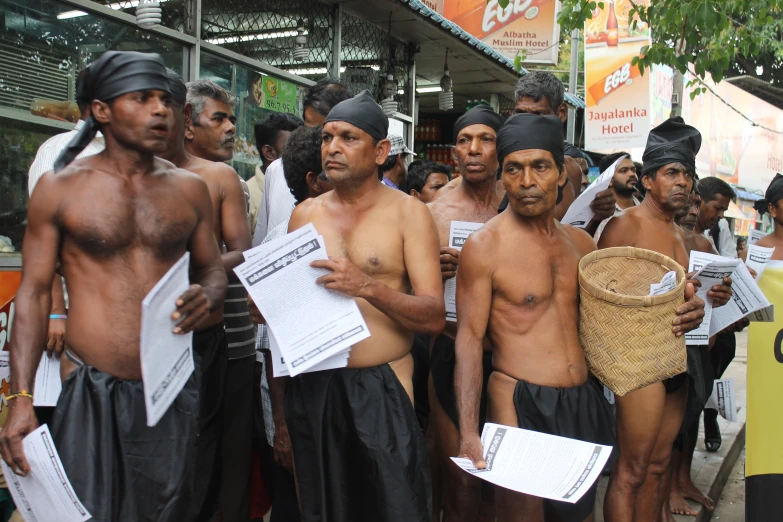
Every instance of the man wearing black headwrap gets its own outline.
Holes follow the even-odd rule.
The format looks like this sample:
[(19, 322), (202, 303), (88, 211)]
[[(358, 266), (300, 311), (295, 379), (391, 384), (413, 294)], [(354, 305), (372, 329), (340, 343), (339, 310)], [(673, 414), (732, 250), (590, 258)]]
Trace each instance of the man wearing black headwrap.
[[(33, 380), (41, 357), (49, 304), (49, 291), (58, 258), (69, 286), (70, 304), (63, 371), (66, 376), (50, 428), (65, 470), (75, 492), (97, 522), (186, 521), (191, 495), (199, 403), (198, 376), (194, 374), (156, 425), (148, 428), (140, 362), (141, 300), (178, 259), (190, 251), (191, 287), (171, 305), (170, 327), (175, 335), (189, 333), (214, 310), (221, 307), (227, 281), (212, 234), (213, 220), (207, 187), (201, 179), (154, 157), (166, 150), (172, 101), (165, 68), (159, 55), (108, 51), (90, 66), (86, 82), (92, 115), (58, 162), (58, 173), (42, 176), (30, 201), (24, 248), (25, 270), (16, 303), (18, 308), (11, 368), (16, 396), (0, 439), (3, 458), (16, 473), (29, 473), (22, 447), (22, 438), (38, 426), (32, 408)], [(72, 161), (100, 128), (107, 146), (101, 154)], [(158, 350), (168, 349), (165, 341), (159, 340)]]
[[(661, 482), (669, 467), (673, 443), (681, 430), (687, 395), (686, 373), (616, 397), (619, 458), (614, 465), (604, 506), (605, 521), (615, 522), (628, 520), (630, 512), (637, 520), (656, 520), (662, 512), (664, 501), (668, 496), (668, 488)], [(701, 144), (701, 136), (698, 130), (684, 123), (682, 117), (673, 117), (651, 130), (643, 156), (642, 182), (646, 190), (646, 196), (642, 203), (611, 219), (605, 227), (598, 244), (599, 248), (630, 246), (652, 250), (672, 258), (687, 269), (689, 259), (682, 231), (674, 222), (677, 211), (688, 204), (694, 181), (696, 156)], [(658, 328), (671, 329), (678, 337), (700, 326), (704, 313), (704, 302), (695, 295), (694, 285), (687, 282), (684, 296), (685, 302), (679, 307), (671, 325), (662, 323)], [(727, 302), (731, 294), (730, 286), (725, 284), (709, 290), (707, 297), (716, 304)]]
[[(503, 185), (509, 200), (508, 208), (471, 235), (461, 251), (457, 282), (458, 323), (455, 382), (460, 423), (460, 456), (470, 458), (478, 468), (486, 467), (478, 427), (479, 403), (483, 366), (481, 360), (486, 337), (491, 345), (492, 365), (487, 391), (490, 406), (487, 421), (602, 444), (612, 444), (611, 412), (597, 383), (589, 379), (578, 331), (578, 264), (581, 257), (595, 249), (593, 240), (585, 231), (561, 224), (555, 219), (556, 205), (568, 177), (565, 169), (561, 121), (555, 117), (520, 113), (509, 118), (497, 134), (497, 151)], [(545, 505), (564, 522), (581, 522), (592, 515), (596, 485), (576, 504), (550, 501), (495, 487), (497, 518), (500, 522), (516, 520), (543, 520)]]
[[(495, 216), (502, 197), (496, 186), (498, 165), (496, 147), (496, 135), (505, 119), (486, 105), (480, 104), (463, 114), (455, 123), (453, 156), (458, 165), (462, 181), (455, 189), (439, 197), (428, 206), (438, 228), (440, 242), (441, 275), (445, 285), (454, 284), (460, 252), (449, 245), (450, 226), (452, 221), (485, 223)], [(433, 457), (433, 464), (439, 466), (442, 479), (444, 510), (443, 520), (447, 522), (458, 521), (494, 520), (494, 504), (491, 485), (459, 469), (450, 459), (458, 452), (459, 422), (454, 391), (454, 340), (457, 329), (456, 315), (447, 313), (447, 326), (443, 333), (434, 339), (429, 360), (433, 386), (431, 396), (431, 426), (429, 436), (435, 439), (436, 453)], [(482, 405), (478, 428), (483, 428), (486, 411), (486, 394), (482, 392)], [(491, 368), (491, 352), (485, 352), (483, 362), (487, 379)], [(434, 520), (440, 511), (440, 499), (436, 496), (434, 504)]]
[[(196, 521), (208, 521), (213, 517), (217, 508), (221, 488), (220, 443), (224, 426), (232, 422), (240, 423), (243, 431), (247, 428), (247, 436), (243, 438), (247, 451), (242, 460), (243, 471), (235, 469), (232, 476), (240, 485), (232, 489), (246, 491), (250, 480), (250, 429), (248, 421), (252, 411), (252, 392), (244, 401), (232, 400), (231, 405), (241, 404), (243, 411), (229, 417), (224, 414), (225, 398), (224, 389), (227, 385), (228, 345), (223, 309), (217, 309), (205, 320), (200, 323), (193, 340), (194, 352), (198, 356), (201, 375), (201, 403), (196, 476), (191, 513)], [(160, 157), (174, 163), (177, 167), (197, 174), (206, 182), (212, 203), (214, 222), (219, 224), (214, 234), (218, 247), (226, 246), (222, 257), (222, 264), (229, 278), (234, 279), (233, 268), (244, 261), (242, 253), (251, 247), (244, 193), (236, 171), (229, 165), (196, 157), (185, 149), (185, 129), (192, 116), (193, 106), (186, 102), (187, 89), (184, 82), (175, 72), (168, 70), (169, 82), (172, 95), (172, 115), (167, 149)], [(249, 516), (249, 502), (238, 502), (223, 514), (223, 521), (232, 522), (237, 519), (247, 520)], [(233, 384), (243, 380), (252, 386), (252, 372), (241, 378), (233, 377)], [(247, 307), (242, 299), (238, 304)], [(243, 498), (249, 500), (247, 493)], [(235, 442), (232, 447), (240, 445)]]
[(290, 436), (304, 522), (421, 522), (431, 520), (430, 475), (425, 442), (412, 404), (412, 382), (413, 364), (410, 353), (413, 333), (438, 334), (444, 326), (443, 290), (439, 275), (437, 230), (424, 203), (381, 183), (378, 167), (383, 164), (391, 147), (387, 137), (388, 119), (367, 90), (355, 97), (337, 104), (330, 112), (323, 127), (321, 151), (325, 173), (335, 190), (296, 205), (287, 229), (291, 232), (311, 222), (324, 238), (330, 260), (313, 262), (311, 266), (328, 272), (315, 282), (355, 299), (372, 336), (352, 347), (347, 368), (301, 374), (289, 380), (285, 401), (286, 422)]

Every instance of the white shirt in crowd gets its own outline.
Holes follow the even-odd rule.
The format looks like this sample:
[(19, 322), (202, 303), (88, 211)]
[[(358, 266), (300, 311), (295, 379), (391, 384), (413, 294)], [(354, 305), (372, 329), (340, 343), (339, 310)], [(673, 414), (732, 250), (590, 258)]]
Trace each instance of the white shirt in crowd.
[(738, 257), (736, 248), (736, 244), (734, 236), (730, 229), (728, 222), (725, 218), (721, 218), (718, 223), (719, 229), (719, 244), (715, 246), (715, 244), (709, 230), (704, 231), (704, 235), (713, 245), (721, 256), (733, 259)]
[[(73, 130), (53, 136), (44, 142), (38, 150), (35, 158), (29, 170), (28, 179), (28, 191), (31, 196), (35, 186), (44, 173), (53, 170), (55, 162), (60, 154), (86, 123), (80, 119), (76, 124)], [(96, 136), (88, 145), (77, 157), (77, 159), (94, 155), (103, 151), (105, 146), (103, 135), (99, 132)]]
[(253, 246), (258, 246), (266, 238), (267, 234), (281, 223), (289, 219), (295, 205), (295, 200), (289, 189), (285, 178), (282, 159), (278, 159), (271, 163), (266, 170), (265, 175), (263, 196), (258, 214), (256, 226), (253, 236)]

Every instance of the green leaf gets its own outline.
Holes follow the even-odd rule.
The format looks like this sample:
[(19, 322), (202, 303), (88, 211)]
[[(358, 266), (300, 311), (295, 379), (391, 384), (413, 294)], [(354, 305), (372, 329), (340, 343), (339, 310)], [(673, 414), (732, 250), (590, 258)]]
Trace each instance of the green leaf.
[(522, 57), (518, 52), (514, 59), (514, 67), (517, 73), (520, 73), (522, 68)]
[(498, 0), (498, 4), (501, 8), (505, 9), (509, 4), (509, 0)]

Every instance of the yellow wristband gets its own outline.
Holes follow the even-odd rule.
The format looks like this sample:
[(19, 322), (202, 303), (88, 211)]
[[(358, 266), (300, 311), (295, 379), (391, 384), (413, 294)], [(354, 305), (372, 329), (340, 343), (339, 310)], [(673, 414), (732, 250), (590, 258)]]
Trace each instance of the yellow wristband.
[(13, 394), (7, 395), (6, 398), (7, 401), (20, 397), (26, 397), (32, 400), (33, 400), (33, 395), (29, 394), (26, 390), (21, 390), (20, 392)]

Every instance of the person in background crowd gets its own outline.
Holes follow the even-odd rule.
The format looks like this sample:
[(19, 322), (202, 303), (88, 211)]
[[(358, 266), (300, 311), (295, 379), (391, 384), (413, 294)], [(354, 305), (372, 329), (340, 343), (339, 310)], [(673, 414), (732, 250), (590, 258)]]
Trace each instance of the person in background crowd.
[(742, 237), (737, 237), (737, 257), (741, 259), (744, 263), (746, 261), (747, 251), (747, 242), (746, 238)]
[[(736, 246), (727, 222), (723, 217), (731, 201), (736, 198), (736, 194), (729, 184), (719, 178), (710, 176), (699, 180), (698, 189), (702, 202), (694, 232), (705, 236), (720, 255), (732, 259), (737, 257)], [(736, 338), (734, 329), (730, 328), (716, 336), (715, 344), (710, 351), (710, 356), (715, 378), (720, 378), (736, 354)], [(705, 447), (710, 452), (718, 451), (722, 443), (722, 439), (717, 419), (718, 411), (713, 409), (709, 408), (704, 410)]]
[[(107, 51), (89, 67), (84, 83), (83, 100), (91, 100), (91, 116), (55, 162), (54, 170), (40, 179), (30, 202), (23, 252), (25, 263), (21, 286), (17, 293), (11, 361), (12, 389), (6, 396), (11, 408), (0, 438), (2, 456), (13, 472), (26, 476), (30, 471), (21, 440), (39, 426), (32, 409), (34, 379), (43, 351), (52, 282), (58, 260), (69, 285), (70, 303), (65, 355), (72, 364), (62, 368), (65, 382), (49, 429), (74, 492), (96, 522), (187, 521), (192, 498), (199, 406), (198, 373), (194, 372), (156, 426), (148, 427), (140, 361), (142, 299), (186, 252), (190, 252), (190, 288), (171, 304), (174, 313), (158, 320), (169, 323), (175, 334), (186, 334), (221, 308), (227, 281), (213, 233), (213, 217), (207, 184), (199, 177), (154, 156), (167, 150), (172, 98), (166, 69), (159, 54)], [(101, 129), (106, 147), (99, 154), (75, 160)]]
[[(221, 399), (217, 410), (221, 431), (219, 439), (220, 466), (217, 480), (220, 485), (220, 514), (223, 522), (247, 522), (250, 510), (250, 483), (252, 444), (253, 385), (255, 353), (255, 330), (249, 316), (246, 291), (232, 270), (244, 261), (242, 252), (250, 248), (249, 222), (247, 216), (247, 187), (232, 168), (228, 167), (214, 180), (207, 180), (216, 216), (216, 239), (224, 245), (223, 264), (229, 279), (229, 285), (224, 307), (225, 333), (228, 352), (219, 356), (227, 359), (222, 381), (215, 377), (213, 392)], [(185, 148), (192, 156), (215, 162), (227, 161), (232, 158), (236, 118), (233, 111), (235, 99), (230, 93), (210, 80), (198, 80), (187, 85), (187, 103), (190, 107), (191, 116), (185, 123)], [(245, 206), (241, 205), (241, 194), (236, 194), (229, 215), (223, 214), (221, 208), (226, 202), (226, 191), (222, 186), (230, 184), (235, 186), (237, 180), (245, 193)], [(234, 245), (230, 245), (218, 232), (231, 226), (236, 232)]]
[(408, 169), (408, 175), (405, 188), (405, 192), (425, 203), (431, 202), (439, 190), (451, 181), (451, 170), (444, 164), (428, 160), (418, 160), (411, 163)]
[[(28, 173), (28, 191), (31, 198), (36, 184), (43, 174), (53, 170), (55, 161), (74, 137), (78, 135), (91, 115), (91, 100), (86, 98), (86, 87), (84, 82), (87, 72), (87, 67), (79, 73), (76, 83), (76, 99), (81, 115), (73, 130), (51, 137), (40, 146)], [(48, 355), (59, 357), (63, 351), (66, 325), (68, 302), (64, 279), (60, 275), (55, 274), (52, 286), (52, 305), (49, 318), (47, 340), (45, 346)], [(104, 137), (99, 131), (80, 154), (77, 159), (94, 155), (104, 151)], [(52, 410), (48, 408), (37, 408), (36, 412), (41, 423), (47, 423)]]
[[(502, 195), (496, 191), (497, 165), (496, 134), (503, 124), (504, 118), (486, 105), (480, 104), (469, 110), (455, 122), (453, 156), (462, 174), (462, 183), (452, 190), (428, 205), (438, 229), (440, 244), (441, 275), (444, 282), (455, 277), (459, 266), (460, 252), (449, 244), (450, 226), (453, 221), (485, 223), (496, 216)], [(430, 395), (431, 415), (430, 428), (434, 437), (436, 452), (432, 467), (442, 479), (444, 522), (487, 520), (494, 520), (492, 486), (465, 472), (449, 460), (458, 452), (460, 425), (454, 388), (455, 349), (454, 344), (458, 322), (448, 321), (443, 332), (432, 340), (430, 359), (430, 370), (432, 377), (432, 391)], [(482, 430), (486, 414), (486, 384), (491, 366), (491, 352), (485, 351), (481, 363), (487, 369), (481, 390), (481, 413), (472, 428)], [(439, 498), (435, 498), (433, 520), (439, 520)]]
[[(253, 246), (261, 244), (267, 234), (282, 222), (288, 221), (295, 205), (295, 201), (285, 181), (282, 162), (278, 159), (271, 163), (265, 172), (264, 191), (255, 229), (253, 235)], [(320, 80), (308, 89), (303, 101), (303, 117), (305, 126), (315, 126), (322, 125), (330, 110), (340, 102), (353, 97), (353, 93), (349, 90), (337, 79), (328, 77)]]
[(402, 136), (391, 134), (387, 137), (391, 143), (390, 153), (385, 162), (380, 168), (383, 177), (382, 182), (389, 187), (402, 190), (404, 189), (408, 173), (408, 165), (412, 157), (417, 155), (408, 148)]
[[(563, 84), (559, 79), (550, 72), (542, 71), (535, 71), (524, 75), (518, 80), (515, 91), (516, 103), (515, 112), (542, 115), (556, 115), (564, 124), (567, 119), (567, 106), (564, 100), (565, 92)], [(556, 211), (556, 218), (560, 219), (564, 216), (573, 199), (581, 193), (582, 180), (583, 174), (582, 169), (573, 158), (584, 158), (583, 152), (569, 144), (565, 144), (565, 156), (572, 158), (565, 161), (570, 187), (563, 188), (563, 197)], [(591, 205), (594, 216), (584, 229), (593, 236), (603, 220), (613, 215), (615, 208), (614, 195), (610, 188), (598, 193)], [(569, 194), (573, 189), (573, 197)], [(500, 205), (503, 210), (506, 205)]]
[[(614, 216), (621, 214), (626, 209), (639, 205), (640, 201), (635, 197), (636, 191), (636, 185), (639, 179), (634, 163), (630, 160), (630, 155), (624, 152), (620, 152), (608, 155), (601, 159), (599, 166), (600, 172), (604, 172), (612, 166), (618, 159), (623, 158), (617, 166), (610, 185), (610, 189), (614, 192), (616, 202)], [(598, 229), (595, 234), (596, 241), (598, 241), (603, 230), (611, 217), (601, 222)]]
[(312, 262), (310, 266), (328, 271), (314, 282), (354, 298), (373, 336), (352, 346), (347, 368), (299, 374), (289, 379), (285, 397), (285, 416), (293, 450), (295, 471), (304, 522), (430, 521), (431, 500), (429, 468), (425, 442), (413, 408), (412, 385), (413, 364), (410, 352), (413, 333), (436, 334), (445, 327), (443, 288), (439, 275), (437, 230), (424, 204), (379, 182), (378, 169), (389, 153), (388, 118), (367, 90), (354, 98), (339, 103), (329, 113), (322, 132), (322, 162), (326, 177), (334, 184), (334, 190), (296, 206), (287, 230), (294, 231), (311, 222), (324, 239), (331, 259)]
[[(265, 368), (264, 377), (261, 384), (261, 390), (263, 406), (263, 422), (265, 429), (266, 440), (273, 451), (273, 462), (265, 468), (272, 470), (266, 482), (271, 490), (272, 504), (273, 508), (270, 522), (299, 522), (301, 518), (297, 501), (291, 445), (285, 418), (284, 404), (287, 379), (273, 378), (271, 354), (269, 350), (269, 337), (263, 317), (249, 298), (251, 317), (259, 325), (260, 349), (264, 352)], [(321, 150), (322, 126), (314, 127), (301, 127), (292, 133), (282, 156), (286, 180), (293, 196), (298, 204), (332, 190), (333, 186), (322, 170)], [(285, 221), (269, 232), (264, 242), (270, 241), (286, 234), (289, 221)]]
[(754, 205), (755, 208), (762, 216), (768, 212), (774, 223), (774, 228), (772, 232), (758, 241), (757, 245), (762, 247), (771, 248), (776, 248), (771, 259), (776, 261), (783, 260), (783, 176), (778, 172), (766, 190), (764, 199), (757, 201)]
[(254, 177), (248, 181), (250, 200), (250, 230), (254, 235), (259, 211), (263, 195), (266, 170), (273, 162), (281, 157), (287, 141), (291, 133), (305, 123), (294, 114), (284, 113), (273, 113), (256, 122), (254, 128), (254, 132), (257, 149), (262, 162), (262, 166), (256, 166)]

